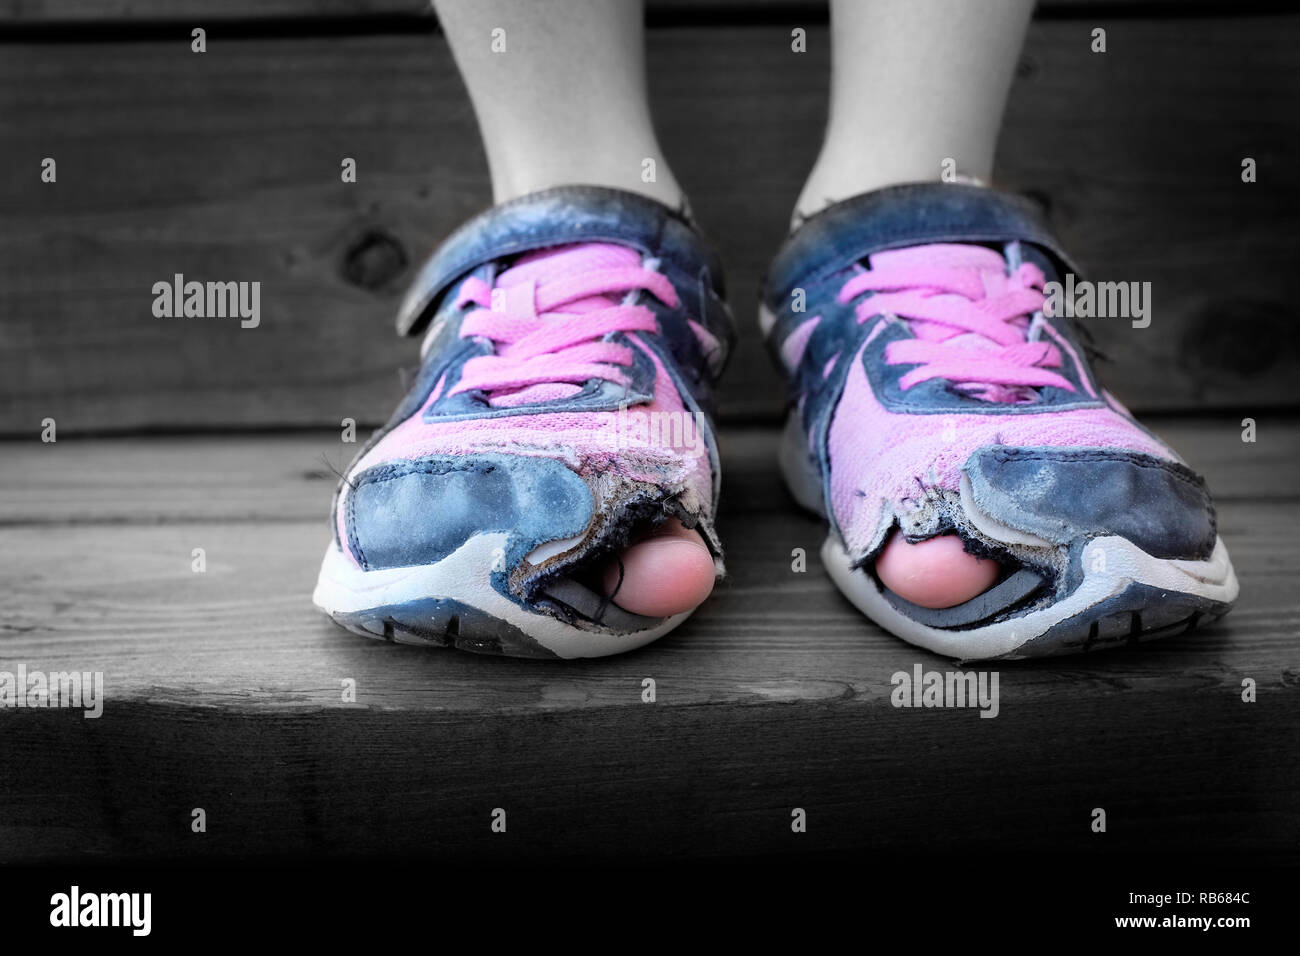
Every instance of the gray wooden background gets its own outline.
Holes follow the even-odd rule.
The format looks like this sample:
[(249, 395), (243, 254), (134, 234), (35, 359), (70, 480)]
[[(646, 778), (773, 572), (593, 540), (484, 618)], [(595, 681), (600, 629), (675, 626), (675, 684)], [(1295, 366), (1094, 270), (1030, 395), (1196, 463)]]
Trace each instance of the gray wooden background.
[[(444, 234), (488, 202), (486, 172), (468, 100), (427, 4), (414, 0), (0, 0), (0, 434), (27, 435), (52, 416), (63, 434), (321, 425), (381, 422), (399, 395), (416, 346), (394, 337), (390, 319), (413, 270)], [(1153, 282), (1154, 322), (1141, 331), (1113, 319), (1090, 324), (1109, 361), (1102, 377), (1135, 410), (1259, 412), (1296, 406), (1292, 385), (1300, 372), (1300, 324), (1294, 287), (1300, 217), (1298, 18), (1227, 3), (1094, 3), (1044, 4), (1024, 52), (999, 155), (1000, 184), (1036, 196), (1093, 278)], [(828, 66), (825, 8), (817, 3), (651, 1), (649, 42), (652, 96), (666, 150), (724, 258), (742, 339), (722, 392), (724, 420), (775, 422), (784, 396), (755, 333), (757, 280), (779, 241), (823, 128)], [(263, 324), (248, 331), (229, 321), (155, 318), (151, 286), (180, 272), (189, 279), (261, 281)], [(809, 28), (807, 54), (792, 54), (788, 34), (796, 24)], [(208, 53), (191, 53), (188, 32), (197, 24), (208, 30)], [(341, 184), (338, 164), (345, 155), (358, 160), (358, 183)], [(45, 156), (58, 161), (57, 184), (38, 179)], [(1107, 53), (1090, 52), (1091, 30), (1108, 30)], [(1258, 183), (1241, 182), (1244, 157), (1257, 160)]]

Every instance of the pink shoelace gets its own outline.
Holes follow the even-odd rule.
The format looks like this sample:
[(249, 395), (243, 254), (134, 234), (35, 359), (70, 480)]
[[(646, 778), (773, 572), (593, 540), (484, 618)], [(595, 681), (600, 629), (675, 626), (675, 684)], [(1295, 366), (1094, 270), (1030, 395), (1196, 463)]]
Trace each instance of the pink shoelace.
[(630, 304), (628, 294), (642, 289), (672, 308), (678, 305), (677, 295), (667, 277), (645, 266), (636, 250), (611, 244), (583, 243), (535, 252), (525, 256), (497, 277), (494, 287), (473, 276), (462, 284), (456, 300), (457, 307), (471, 302), (480, 306), (464, 317), (459, 336), (487, 338), (495, 344), (494, 354), (471, 358), (463, 368), (462, 377), (449, 394), (483, 389), (493, 405), (546, 400), (576, 393), (585, 382), (596, 378), (627, 386), (626, 370), (635, 360), (632, 347), (606, 339), (615, 332), (657, 331), (655, 316), (645, 304)]
[(1075, 391), (1071, 382), (1049, 369), (1061, 367), (1061, 352), (1050, 341), (1028, 341), (1031, 315), (1044, 307), (1044, 275), (1038, 267), (1025, 262), (1008, 275), (1002, 257), (992, 250), (973, 245), (935, 244), (877, 253), (869, 258), (870, 269), (853, 276), (841, 289), (838, 300), (843, 304), (868, 291), (874, 293), (858, 304), (856, 312), (859, 323), (881, 314), (908, 320), (915, 338), (891, 342), (885, 350), (888, 364), (917, 364), (899, 379), (903, 391), (930, 379), (946, 379), (973, 396), (996, 402), (1033, 402), (1033, 388), (1049, 386)]

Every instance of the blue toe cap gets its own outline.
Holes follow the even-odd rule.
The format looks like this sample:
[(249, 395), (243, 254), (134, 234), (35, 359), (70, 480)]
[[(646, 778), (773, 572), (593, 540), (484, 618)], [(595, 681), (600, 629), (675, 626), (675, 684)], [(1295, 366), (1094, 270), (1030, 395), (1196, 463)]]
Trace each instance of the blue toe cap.
[(981, 511), (1003, 524), (1063, 545), (1085, 537), (1118, 534), (1157, 558), (1203, 560), (1212, 553), (1217, 536), (1216, 515), (1203, 479), (1180, 463), (1137, 452), (1110, 448), (1073, 448), (988, 446), (973, 452), (966, 466), (976, 504)]
[(541, 543), (577, 535), (586, 529), (593, 516), (593, 498), (585, 481), (559, 461), (543, 458), (487, 454), (471, 456), (439, 456), (378, 466), (356, 476), (346, 494), (344, 522), (350, 548), (364, 570), (432, 564), (444, 558), (476, 534), (502, 532), (509, 534), (505, 557), (507, 570)]

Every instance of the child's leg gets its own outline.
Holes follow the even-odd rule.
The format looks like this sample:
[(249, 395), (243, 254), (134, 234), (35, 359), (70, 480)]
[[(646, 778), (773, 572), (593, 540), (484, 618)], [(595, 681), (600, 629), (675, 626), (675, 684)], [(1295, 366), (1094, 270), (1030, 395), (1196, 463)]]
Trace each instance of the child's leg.
[[(665, 160), (653, 130), (645, 85), (643, 13), (640, 0), (565, 0), (561, 3), (532, 0), (436, 0), (435, 7), (475, 109), (486, 150), (496, 202), (554, 186), (575, 183), (608, 186), (643, 193), (676, 208), (683, 195)], [(643, 182), (644, 160), (655, 160), (655, 181)]]
[[(499, 202), (558, 185), (577, 184), (605, 186), (642, 193), (677, 209), (684, 199), (654, 134), (645, 89), (642, 5), (638, 0), (566, 0), (548, 3), (531, 0), (436, 0), (436, 10), (473, 103), (487, 153), (495, 201)], [(604, 576), (618, 606), (646, 616), (669, 616), (695, 607), (711, 592), (715, 575), (713, 559), (699, 534), (671, 518), (654, 536), (633, 544)], [(646, 159), (654, 160), (655, 175), (649, 183), (642, 177)]]
[(832, 60), (829, 124), (821, 152), (796, 205), (796, 219), (808, 216), (834, 202), (889, 185), (939, 179), (944, 159), (955, 160), (957, 174), (988, 181), (1004, 108), (1034, 0), (831, 0)]
[[(1034, 0), (831, 0), (832, 67), (829, 121), (823, 147), (796, 205), (796, 223), (836, 202), (886, 186), (939, 179), (946, 159), (954, 161), (957, 175), (989, 180), (1004, 108)], [(997, 564), (968, 555), (954, 536), (943, 536), (912, 545), (896, 534), (876, 561), (876, 572), (892, 591), (924, 607), (946, 607), (966, 601), (987, 589), (998, 576)]]

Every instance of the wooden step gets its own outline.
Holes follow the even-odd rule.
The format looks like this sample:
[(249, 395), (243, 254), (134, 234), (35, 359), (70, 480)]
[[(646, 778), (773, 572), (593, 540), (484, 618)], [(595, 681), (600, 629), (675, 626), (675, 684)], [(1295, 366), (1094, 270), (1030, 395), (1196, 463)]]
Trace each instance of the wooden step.
[[(0, 25), (37, 25), (199, 23), (278, 20), (314, 22), (343, 19), (362, 25), (376, 19), (398, 24), (433, 22), (435, 18), (430, 0), (0, 0)], [(645, 0), (646, 11), (652, 18), (669, 16), (687, 19), (698, 16), (723, 16), (740, 23), (772, 15), (806, 17), (818, 22), (827, 18), (826, 0)], [(1160, 5), (1172, 11), (1176, 2), (1181, 7), (1224, 11), (1224, 0), (1040, 0), (1041, 6), (1049, 10), (1060, 8), (1072, 11), (1085, 4), (1097, 12), (1120, 12)]]
[[(999, 715), (983, 720), (972, 710), (894, 708), (892, 675), (955, 666), (883, 633), (842, 600), (818, 565), (821, 523), (792, 506), (776, 474), (774, 430), (726, 429), (722, 526), (730, 575), (710, 601), (678, 631), (638, 653), (572, 664), (497, 659), (369, 641), (343, 631), (311, 608), (309, 594), (328, 535), (328, 501), (344, 449), (334, 432), (0, 444), (6, 475), (0, 499), (0, 670), (103, 672), (104, 715), (88, 721), (78, 711), (0, 708), (0, 861), (267, 858), (300, 855), (434, 855), (446, 862), (578, 857), (628, 860), (938, 848), (1083, 855), (1144, 851), (1294, 862), (1300, 808), (1300, 665), (1297, 660), (1300, 501), (1289, 473), (1300, 444), (1300, 422), (1266, 421), (1255, 444), (1243, 444), (1235, 420), (1164, 420), (1158, 429), (1207, 475), (1220, 500), (1220, 526), (1244, 586), (1240, 607), (1214, 626), (1133, 649), (1027, 664), (999, 665)], [(508, 841), (490, 830), (493, 809), (508, 811)], [(1092, 808), (1108, 810), (1107, 834), (1090, 831)], [(192, 809), (207, 811), (208, 833), (190, 832)], [(791, 832), (793, 809), (807, 812), (807, 833)], [(1245, 678), (1257, 683), (1257, 703), (1241, 701)], [(206, 571), (192, 571), (193, 549), (204, 548)], [(792, 570), (795, 548), (807, 552), (807, 571)], [(655, 680), (655, 702), (642, 702), (646, 678)], [(355, 681), (355, 703), (343, 700), (344, 681)]]

